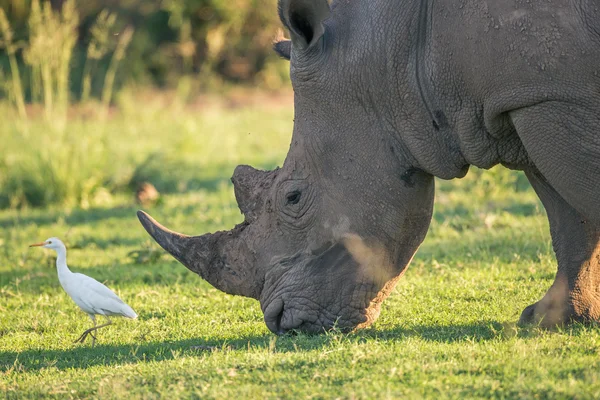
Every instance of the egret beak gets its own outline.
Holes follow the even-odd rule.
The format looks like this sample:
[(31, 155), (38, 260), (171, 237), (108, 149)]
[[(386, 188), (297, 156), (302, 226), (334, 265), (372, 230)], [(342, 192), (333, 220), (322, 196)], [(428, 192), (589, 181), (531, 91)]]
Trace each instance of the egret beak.
[(40, 242), (42, 243), (38, 243), (29, 245), (29, 247), (40, 247), (45, 245), (47, 243), (45, 242)]

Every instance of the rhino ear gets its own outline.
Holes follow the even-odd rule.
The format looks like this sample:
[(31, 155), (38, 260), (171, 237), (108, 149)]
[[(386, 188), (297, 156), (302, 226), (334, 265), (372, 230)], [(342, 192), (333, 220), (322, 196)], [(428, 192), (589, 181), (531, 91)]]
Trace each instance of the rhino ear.
[(291, 42), (292, 41), (284, 39), (273, 43), (273, 47), (274, 51), (281, 57), (289, 61), (291, 57)]
[(304, 50), (314, 45), (323, 35), (325, 30), (322, 22), (330, 16), (330, 9), (327, 0), (279, 0), (278, 7), (280, 19), (285, 26), (289, 29), (293, 45), (298, 47)]
[(273, 50), (281, 57), (289, 61), (291, 57), (291, 40), (284, 38), (284, 34), (282, 29), (278, 29), (273, 41)]

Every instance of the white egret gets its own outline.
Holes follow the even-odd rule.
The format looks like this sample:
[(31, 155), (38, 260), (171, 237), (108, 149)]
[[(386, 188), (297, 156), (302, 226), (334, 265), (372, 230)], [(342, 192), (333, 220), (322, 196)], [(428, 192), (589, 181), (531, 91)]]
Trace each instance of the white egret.
[[(75, 342), (83, 343), (89, 334), (93, 337), (92, 347), (95, 345), (96, 337), (93, 332), (101, 328), (113, 324), (108, 316), (122, 316), (133, 319), (137, 318), (136, 312), (128, 305), (121, 300), (116, 294), (103, 284), (90, 277), (80, 273), (75, 273), (71, 272), (66, 263), (66, 248), (62, 241), (56, 237), (52, 237), (41, 243), (33, 244), (29, 247), (42, 247), (55, 250), (57, 254), (56, 263), (59, 281), (61, 285), (66, 292), (81, 309), (90, 316), (94, 324), (92, 328), (86, 330)], [(107, 319), (107, 323), (100, 325), (96, 325), (96, 315), (102, 315)]]

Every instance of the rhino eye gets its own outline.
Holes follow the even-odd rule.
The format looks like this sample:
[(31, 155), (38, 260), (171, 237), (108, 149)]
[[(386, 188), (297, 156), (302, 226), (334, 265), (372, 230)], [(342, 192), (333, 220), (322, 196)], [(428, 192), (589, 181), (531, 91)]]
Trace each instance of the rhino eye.
[(288, 194), (286, 200), (287, 198), (287, 203), (288, 205), (292, 205), (297, 204), (300, 200), (301, 196), (301, 192), (297, 190)]

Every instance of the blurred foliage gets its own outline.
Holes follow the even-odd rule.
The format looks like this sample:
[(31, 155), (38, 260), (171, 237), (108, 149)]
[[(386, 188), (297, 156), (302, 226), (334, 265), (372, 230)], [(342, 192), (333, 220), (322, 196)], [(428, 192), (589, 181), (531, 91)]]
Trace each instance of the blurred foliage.
[(118, 98), (120, 111), (106, 119), (71, 117), (62, 129), (55, 129), (43, 119), (33, 117), (23, 121), (14, 117), (14, 109), (4, 102), (0, 102), (0, 133), (1, 144), (0, 159), (0, 209), (9, 208), (42, 207), (54, 205), (70, 208), (85, 208), (110, 206), (122, 196), (126, 196), (131, 205), (137, 200), (134, 192), (147, 182), (155, 186), (158, 192), (167, 194), (203, 190), (217, 191), (223, 185), (230, 185), (229, 179), (237, 163), (252, 164), (260, 168), (271, 168), (281, 163), (289, 145), (293, 115), (292, 102), (285, 103), (278, 96), (269, 100), (267, 95), (259, 96), (260, 105), (235, 109), (211, 100), (210, 105), (180, 107), (176, 102), (167, 107), (161, 102), (153, 103), (157, 96), (144, 102), (144, 107), (139, 107), (139, 98), (126, 99), (127, 88)]
[[(287, 65), (271, 51), (271, 43), (280, 24), (278, 19), (275, 0), (239, 0), (233, 1), (205, 0), (88, 0), (75, 2), (78, 21), (76, 28), (77, 37), (69, 80), (71, 92), (85, 98), (89, 95), (100, 97), (104, 86), (104, 77), (110, 65), (110, 54), (117, 46), (119, 38), (129, 27), (134, 33), (115, 81), (117, 88), (130, 81), (162, 87), (177, 87), (182, 77), (195, 84), (194, 89), (210, 87), (217, 82), (246, 83), (259, 83), (272, 88), (280, 88), (286, 81)], [(7, 16), (13, 31), (14, 43), (28, 42), (32, 33), (29, 25), (33, 0), (0, 0), (0, 6)], [(9, 70), (8, 50), (2, 47), (0, 55), (0, 66), (5, 76)], [(34, 95), (28, 75), (32, 72), (23, 67), (25, 92), (29, 101)], [(101, 21), (110, 27), (111, 35), (103, 37), (92, 29)], [(66, 0), (45, 0), (56, 12), (63, 8)], [(24, 55), (22, 50), (17, 50), (17, 57), (22, 67)], [(98, 44), (104, 50), (98, 51)], [(88, 65), (91, 58), (93, 65)]]

